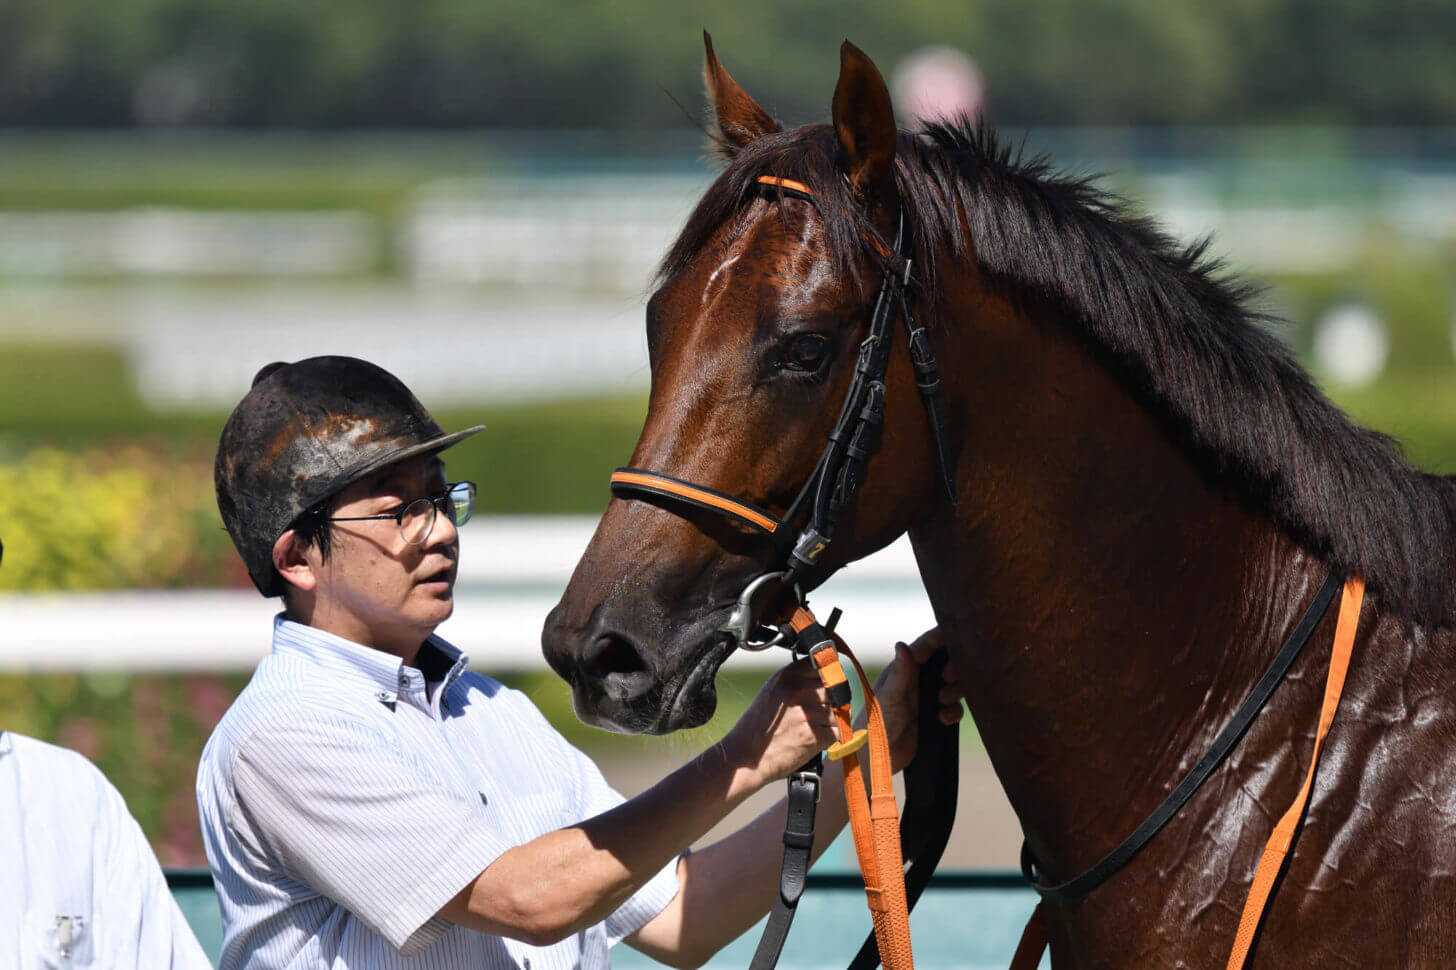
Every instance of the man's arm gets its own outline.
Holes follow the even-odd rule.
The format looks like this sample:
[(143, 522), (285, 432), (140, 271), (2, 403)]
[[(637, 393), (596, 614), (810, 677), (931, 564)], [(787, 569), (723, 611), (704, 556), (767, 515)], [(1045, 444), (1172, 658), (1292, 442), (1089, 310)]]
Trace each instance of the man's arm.
[[(778, 891), (784, 846), (782, 841), (787, 811), (787, 799), (782, 799), (733, 834), (680, 860), (678, 867), (680, 889), (670, 904), (626, 941), (657, 961), (676, 967), (696, 967), (706, 962), (712, 955), (752, 927), (770, 909)], [(818, 858), (847, 823), (841, 764), (827, 761), (816, 815), (812, 859)]]
[[(785, 798), (730, 836), (679, 861), (680, 889), (670, 904), (627, 941), (658, 961), (680, 967), (697, 967), (754, 925), (770, 908), (778, 892), (787, 802)], [(891, 744), (893, 768), (898, 771), (913, 758), (916, 740), (914, 726), (918, 707), (917, 670), (940, 644), (933, 630), (907, 648), (898, 644), (895, 661), (882, 674), (874, 689), (882, 703)], [(843, 789), (844, 778), (840, 762), (827, 762), (816, 818), (813, 856), (816, 860), (848, 821)], [(950, 680), (939, 695), (941, 721), (948, 724), (960, 721), (962, 689)]]
[(832, 717), (816, 675), (807, 663), (797, 663), (776, 673), (725, 739), (641, 795), (586, 821), (547, 834), (504, 852), (436, 914), (460, 926), (546, 946), (605, 919), (679, 853), (765, 784), (784, 777), (834, 740)]

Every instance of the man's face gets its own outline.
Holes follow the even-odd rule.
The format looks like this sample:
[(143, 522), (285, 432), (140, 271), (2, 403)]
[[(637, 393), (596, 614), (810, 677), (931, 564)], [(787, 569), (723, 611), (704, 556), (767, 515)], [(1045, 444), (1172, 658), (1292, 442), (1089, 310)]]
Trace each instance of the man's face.
[[(458, 558), (458, 531), (449, 516), (437, 513), (427, 538), (418, 544), (406, 543), (395, 519), (331, 522), (332, 540), (326, 563), (314, 545), (305, 553), (317, 579), (313, 624), (363, 644), (410, 657), (435, 627), (451, 615)], [(415, 499), (439, 496), (445, 489), (444, 465), (437, 456), (421, 456), (400, 461), (352, 485), (339, 494), (332, 513), (334, 519), (395, 513)]]

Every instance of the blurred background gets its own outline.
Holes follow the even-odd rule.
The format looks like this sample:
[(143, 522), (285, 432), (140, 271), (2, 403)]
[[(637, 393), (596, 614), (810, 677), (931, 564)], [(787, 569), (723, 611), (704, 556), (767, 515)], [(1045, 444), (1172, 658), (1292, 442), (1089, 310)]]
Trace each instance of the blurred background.
[[(607, 500), (607, 472), (628, 459), (645, 411), (647, 371), (642, 311), (653, 266), (716, 170), (703, 151), (700, 30), (711, 29), (724, 66), (786, 124), (826, 120), (843, 37), (864, 47), (892, 82), (901, 124), (956, 111), (982, 116), (1067, 170), (1107, 172), (1106, 184), (1189, 240), (1210, 232), (1233, 270), (1263, 282), (1286, 339), (1357, 419), (1400, 437), (1414, 461), (1444, 472), (1456, 468), (1456, 58), (1456, 5), (1432, 2), (1104, 0), (993, 0), (699, 4), (636, 0), (601, 3), (334, 0), (0, 0), (0, 725), (87, 753), (121, 789), (166, 865), (204, 865), (192, 789), (200, 746), (267, 646), (274, 604), (255, 595), (220, 525), (210, 484), (213, 449), (224, 418), (261, 364), (326, 352), (365, 356), (398, 373), (449, 428), (484, 422), (489, 431), (450, 452), (452, 476), (478, 480), (484, 516), (465, 531), (457, 616), (442, 630), (488, 672), (522, 688), (629, 793), (649, 784), (728, 726), (764, 676), (748, 659), (725, 668), (719, 718), (690, 737), (621, 739), (578, 726), (563, 687), (539, 661), (538, 631)], [(874, 657), (931, 623), (906, 549), (895, 548), (838, 578), (816, 601), (848, 607), (844, 629)], [(947, 863), (955, 867), (1012, 867), (1018, 833), (968, 725), (962, 819)]]

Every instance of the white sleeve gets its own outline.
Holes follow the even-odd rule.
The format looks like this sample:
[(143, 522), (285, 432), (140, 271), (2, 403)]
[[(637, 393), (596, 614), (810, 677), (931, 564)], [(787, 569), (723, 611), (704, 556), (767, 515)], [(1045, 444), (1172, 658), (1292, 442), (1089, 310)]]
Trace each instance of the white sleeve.
[(414, 955), (438, 940), (451, 925), (434, 914), (513, 844), (493, 828), (478, 799), (464, 798), (373, 728), (340, 715), (311, 711), (306, 717), (257, 732), (239, 748), (231, 772), (237, 800), (229, 822), (286, 874), (344, 907), (390, 942), (404, 956)]
[(117, 790), (97, 771), (98, 791), (96, 829), (93, 838), (94, 945), (101, 964), (117, 970), (210, 970), (211, 964), (168, 889), (162, 870), (142, 831)]

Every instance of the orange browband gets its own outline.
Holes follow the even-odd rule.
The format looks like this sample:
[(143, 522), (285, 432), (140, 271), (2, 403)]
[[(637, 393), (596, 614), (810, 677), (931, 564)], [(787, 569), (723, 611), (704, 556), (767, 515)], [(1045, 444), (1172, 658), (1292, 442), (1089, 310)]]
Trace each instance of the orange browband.
[(656, 490), (670, 493), (708, 505), (734, 515), (755, 525), (771, 535), (780, 527), (778, 522), (745, 505), (712, 492), (658, 476), (639, 472), (617, 471), (611, 475), (611, 482), (642, 486)]
[[(757, 178), (758, 183), (777, 187), (811, 197), (815, 194), (803, 183), (790, 179), (767, 175), (762, 175)], [(891, 257), (891, 250), (880, 240), (871, 234), (866, 237), (883, 259)]]
[(814, 194), (810, 188), (801, 182), (775, 176), (763, 175), (757, 178), (757, 182), (768, 185), (772, 185), (809, 195)]

